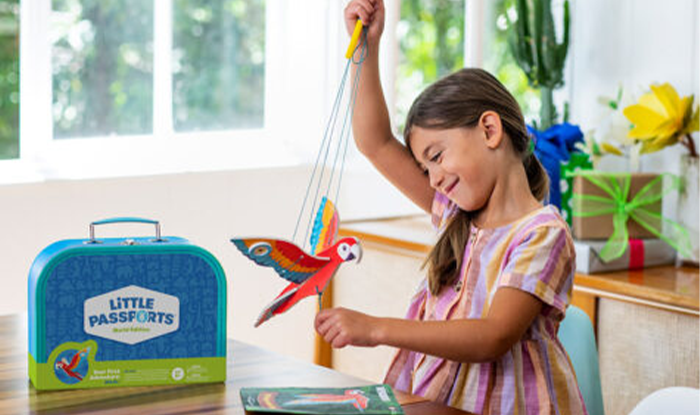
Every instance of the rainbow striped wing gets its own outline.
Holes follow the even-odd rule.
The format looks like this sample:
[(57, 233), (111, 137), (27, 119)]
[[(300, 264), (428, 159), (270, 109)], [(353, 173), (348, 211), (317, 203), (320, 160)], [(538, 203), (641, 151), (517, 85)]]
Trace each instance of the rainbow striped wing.
[(313, 229), (310, 241), (312, 255), (322, 251), (331, 246), (336, 238), (338, 233), (339, 219), (338, 213), (333, 203), (324, 196), (322, 199), (314, 221)]
[(330, 258), (318, 257), (307, 254), (300, 248), (294, 244), (283, 240), (259, 238), (246, 238), (244, 239), (231, 239), (231, 241), (244, 255), (259, 265), (267, 267), (272, 267), (277, 273), (281, 277), (288, 281), (299, 284), (305, 281), (323, 267), (330, 262)]

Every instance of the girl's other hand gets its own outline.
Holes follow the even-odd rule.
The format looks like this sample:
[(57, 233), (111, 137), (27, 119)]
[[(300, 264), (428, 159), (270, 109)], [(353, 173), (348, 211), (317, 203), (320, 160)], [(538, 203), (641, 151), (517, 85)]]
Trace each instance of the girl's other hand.
[(379, 319), (362, 313), (342, 308), (334, 308), (330, 309), (324, 309), (317, 314), (315, 320), (315, 329), (333, 348), (341, 348), (348, 345), (370, 347), (376, 346), (378, 344), (376, 332), (378, 331), (378, 325)]
[(354, 30), (358, 18), (362, 20), (363, 24), (368, 27), (367, 40), (372, 44), (377, 44), (383, 32), (385, 17), (385, 10), (383, 0), (352, 0), (346, 7), (344, 11), (344, 16), (347, 30), (350, 37)]

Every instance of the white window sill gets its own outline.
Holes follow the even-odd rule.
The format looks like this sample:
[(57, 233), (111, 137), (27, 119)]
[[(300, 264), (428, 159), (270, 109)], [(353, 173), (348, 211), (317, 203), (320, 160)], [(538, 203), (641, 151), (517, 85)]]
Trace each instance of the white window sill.
[(41, 182), (53, 180), (73, 180), (141, 176), (209, 171), (220, 171), (271, 168), (301, 165), (308, 156), (301, 150), (263, 130), (250, 130), (231, 132), (207, 132), (177, 135), (170, 137), (136, 136), (53, 140), (33, 156), (18, 160), (0, 161), (0, 185)]

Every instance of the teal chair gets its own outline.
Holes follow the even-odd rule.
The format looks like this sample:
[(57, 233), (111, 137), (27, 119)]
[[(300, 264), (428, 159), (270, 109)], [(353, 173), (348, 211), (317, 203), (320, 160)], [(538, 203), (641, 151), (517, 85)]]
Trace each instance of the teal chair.
[(574, 306), (569, 306), (564, 319), (560, 325), (558, 336), (572, 362), (585, 405), (590, 415), (604, 415), (598, 356), (594, 331), (590, 319), (586, 313)]

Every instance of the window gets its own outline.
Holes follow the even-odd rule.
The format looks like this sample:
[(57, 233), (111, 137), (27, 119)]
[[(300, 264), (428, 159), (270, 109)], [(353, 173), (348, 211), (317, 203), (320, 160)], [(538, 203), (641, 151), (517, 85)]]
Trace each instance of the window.
[[(110, 2), (99, 0), (54, 0), (51, 13), (52, 41), (54, 138), (152, 134), (156, 129), (179, 132), (244, 128), (261, 128), (263, 121), (264, 87), (265, 13), (263, 0), (176, 0), (164, 7), (155, 1), (129, 0)], [(172, 22), (165, 22), (172, 30), (156, 45), (157, 29), (153, 15), (169, 12)], [(170, 102), (154, 99), (155, 85), (159, 84), (159, 76), (171, 80)], [(162, 68), (170, 67), (170, 74), (154, 70), (154, 48), (171, 61)], [(171, 114), (171, 119), (154, 116), (154, 112)], [(164, 123), (168, 126), (154, 126), (154, 121)], [(158, 108), (159, 104), (173, 108)]]
[[(74, 179), (290, 165), (300, 162), (297, 157), (282, 149), (285, 128), (305, 115), (304, 110), (318, 105), (316, 95), (296, 93), (321, 78), (322, 66), (296, 67), (290, 58), (298, 55), (309, 42), (298, 39), (323, 39), (327, 25), (300, 25), (295, 0), (276, 0), (272, 8), (263, 0), (13, 0), (19, 3), (21, 24), (19, 44), (22, 73), (19, 99), (25, 111), (19, 112), (20, 139), (14, 139), (16, 161), (0, 163), (0, 182), (10, 182), (65, 178)], [(315, 7), (312, 14), (315, 21), (326, 22), (325, 9)], [(300, 87), (288, 88), (287, 76), (295, 76)], [(326, 96), (322, 85), (318, 93)], [(5, 148), (0, 137), (0, 152)], [(324, 55), (318, 59), (325, 62), (328, 57)]]
[[(342, 3), (315, 0), (318, 7), (299, 8), (297, 0), (157, 0), (21, 0), (21, 10), (4, 8), (21, 17), (22, 105), (32, 110), (20, 112), (21, 144), (16, 129), (8, 146), (6, 136), (0, 136), (0, 157), (21, 157), (17, 162), (41, 177), (76, 178), (296, 164), (308, 154), (314, 155), (337, 83), (347, 38), (341, 23)], [(420, 91), (439, 78), (474, 62), (469, 54), (474, 45), (491, 42), (480, 26), (491, 27), (496, 36), (497, 14), (490, 17), (493, 24), (465, 24), (467, 8), (476, 3), (487, 4), (486, 0), (399, 0), (387, 2), (388, 14), (386, 36), (393, 46), (384, 50), (383, 65), (393, 91), (387, 89), (393, 124), (400, 132), (410, 105)], [(0, 89), (18, 78), (9, 74), (0, 77)], [(518, 90), (496, 69), (501, 80), (518, 96)], [(508, 56), (503, 40), (500, 47), (496, 56)], [(15, 45), (15, 68), (17, 29), (9, 37)], [(334, 38), (342, 50), (335, 50)], [(4, 4), (19, 0), (0, 0)], [(2, 94), (0, 104), (7, 102)]]
[(19, 5), (18, 0), (1, 0), (0, 5), (0, 160), (19, 158), (19, 35)]

